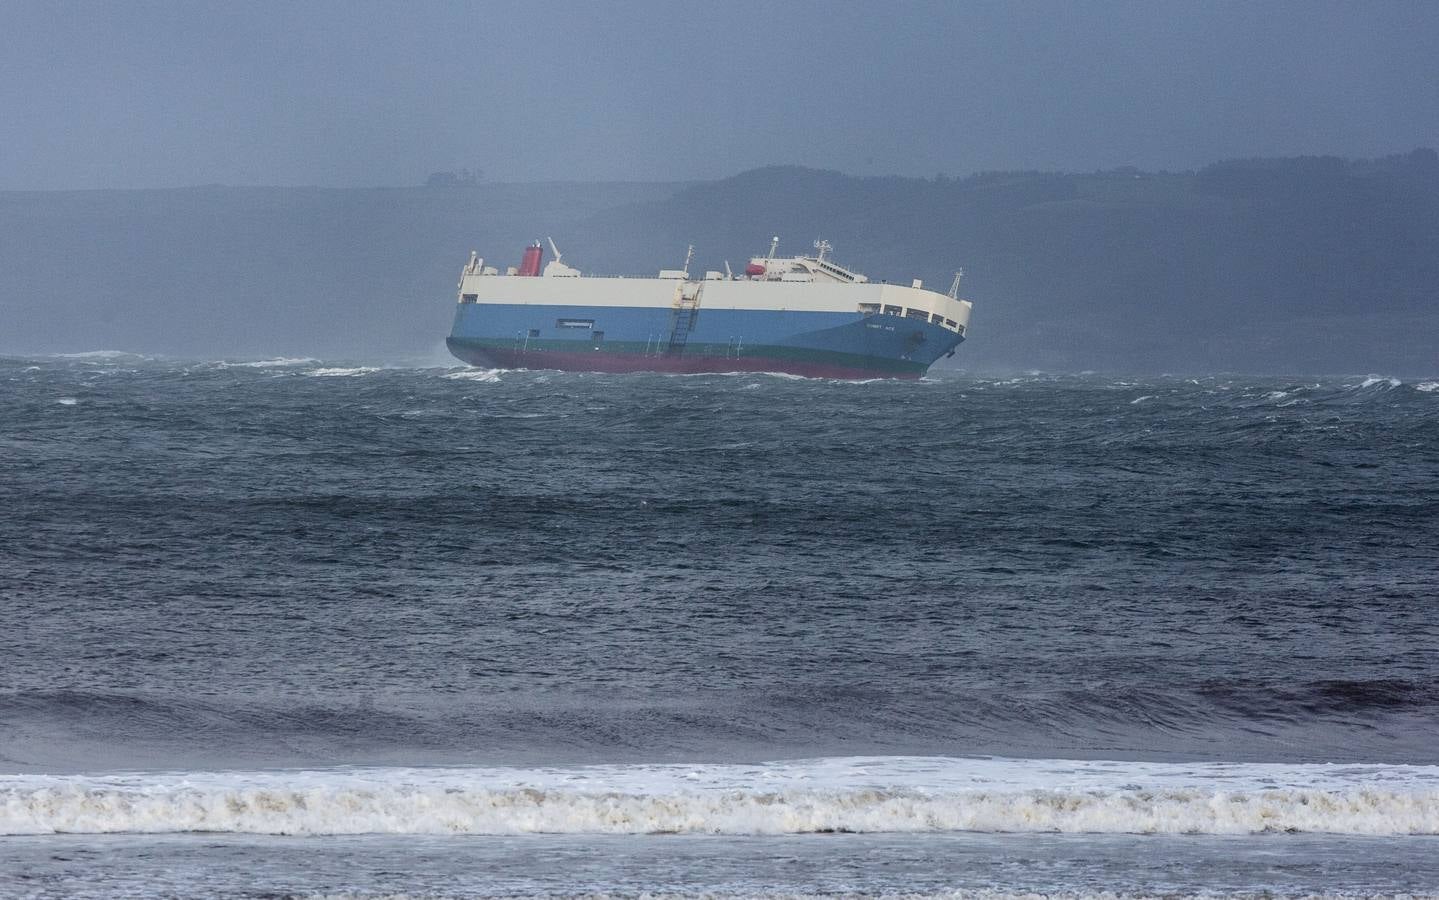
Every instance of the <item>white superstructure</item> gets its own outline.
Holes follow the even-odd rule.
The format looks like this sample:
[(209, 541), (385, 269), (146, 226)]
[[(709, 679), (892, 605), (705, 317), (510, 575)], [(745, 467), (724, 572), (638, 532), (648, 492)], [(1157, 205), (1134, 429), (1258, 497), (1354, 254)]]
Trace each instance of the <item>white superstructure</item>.
[(918, 278), (908, 285), (871, 282), (866, 276), (827, 259), (831, 246), (825, 241), (815, 241), (815, 256), (777, 257), (777, 237), (766, 255), (751, 258), (742, 275), (708, 271), (703, 278), (692, 279), (688, 270), (692, 254), (687, 255), (685, 268), (660, 270), (656, 277), (585, 276), (577, 269), (563, 263), (558, 248), (549, 241), (556, 258), (540, 269), (538, 241), (527, 252), (525, 266), (511, 267), (504, 276), (473, 253), (461, 276), (459, 295), (460, 303), (656, 308), (670, 308), (681, 304), (704, 309), (833, 312), (899, 316), (920, 319), (963, 335), (968, 326), (973, 304), (958, 297), (959, 275), (947, 294), (925, 289)]

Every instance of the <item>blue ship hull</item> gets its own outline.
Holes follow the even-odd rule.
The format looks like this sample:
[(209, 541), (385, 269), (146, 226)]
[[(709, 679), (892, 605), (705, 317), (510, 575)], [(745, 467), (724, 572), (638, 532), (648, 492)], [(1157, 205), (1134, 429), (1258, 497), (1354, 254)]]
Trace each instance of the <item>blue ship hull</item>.
[(689, 373), (743, 371), (780, 372), (813, 377), (854, 378), (889, 377), (918, 378), (937, 360), (951, 354), (964, 339), (959, 333), (923, 320), (895, 315), (781, 310), (699, 309), (677, 329), (674, 309), (660, 307), (463, 303), (458, 306), (447, 346), (456, 357), (473, 365), (501, 368), (548, 368), (577, 371), (624, 372), (652, 371)]

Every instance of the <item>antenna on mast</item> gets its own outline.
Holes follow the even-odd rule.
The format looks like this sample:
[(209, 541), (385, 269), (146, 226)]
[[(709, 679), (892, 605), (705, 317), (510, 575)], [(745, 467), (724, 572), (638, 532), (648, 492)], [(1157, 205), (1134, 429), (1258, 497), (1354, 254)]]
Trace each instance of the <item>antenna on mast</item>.
[(726, 280), (734, 280), (733, 272), (732, 272), (729, 261), (726, 258), (725, 263)]
[(768, 258), (774, 258), (777, 251), (778, 244), (780, 240), (778, 236), (773, 236), (771, 246), (767, 255)]
[(961, 267), (956, 273), (951, 287), (947, 295), (952, 299), (958, 300), (960, 283), (964, 273), (964, 271)]
[(694, 247), (692, 243), (688, 247), (685, 262), (682, 270), (685, 272), (687, 277), (691, 261), (692, 261)]
[(823, 262), (825, 257), (825, 254), (833, 249), (832, 245), (827, 240), (817, 239), (813, 245), (818, 252), (817, 260)]
[(562, 255), (552, 238), (547, 236), (547, 240), (554, 254), (555, 262), (560, 262)]

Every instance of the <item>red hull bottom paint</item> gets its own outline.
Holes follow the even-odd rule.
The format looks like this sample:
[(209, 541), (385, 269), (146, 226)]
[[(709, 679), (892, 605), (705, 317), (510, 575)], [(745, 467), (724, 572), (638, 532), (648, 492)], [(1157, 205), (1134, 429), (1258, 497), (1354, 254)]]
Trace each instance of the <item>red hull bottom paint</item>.
[(649, 356), (596, 352), (530, 351), (513, 351), (461, 346), (451, 348), (456, 355), (473, 365), (494, 368), (522, 368), (607, 373), (640, 373), (645, 372), (691, 374), (745, 372), (790, 374), (804, 377), (852, 380), (883, 378), (917, 380), (923, 373), (891, 372), (824, 362), (753, 356), (726, 357), (710, 356)]

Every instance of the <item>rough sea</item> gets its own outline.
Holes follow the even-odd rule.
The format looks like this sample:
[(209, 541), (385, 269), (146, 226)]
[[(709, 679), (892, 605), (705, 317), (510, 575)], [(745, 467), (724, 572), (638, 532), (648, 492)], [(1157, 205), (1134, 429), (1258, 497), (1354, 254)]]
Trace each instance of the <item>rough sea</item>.
[(937, 371), (918, 383), (811, 381), (770, 375), (660, 376), (364, 366), (309, 359), (182, 361), (105, 353), (0, 360), (0, 895), (24, 897), (482, 897), (518, 895), (919, 896), (1439, 895), (1439, 378), (983, 376)]

